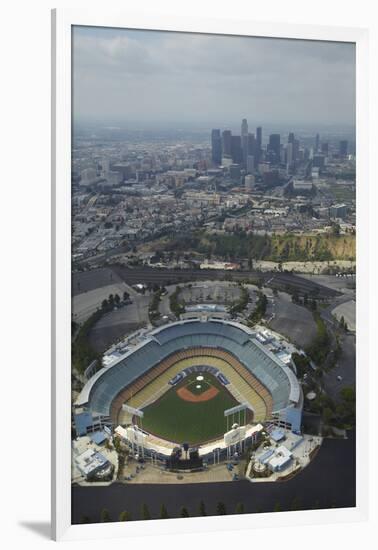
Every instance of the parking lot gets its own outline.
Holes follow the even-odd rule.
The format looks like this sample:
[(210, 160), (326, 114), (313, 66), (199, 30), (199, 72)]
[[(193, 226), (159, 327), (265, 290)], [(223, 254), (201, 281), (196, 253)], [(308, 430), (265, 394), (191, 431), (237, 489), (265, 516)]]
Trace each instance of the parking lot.
[(148, 320), (148, 308), (150, 300), (150, 296), (146, 295), (138, 295), (132, 298), (133, 303), (120, 307), (116, 310), (110, 312), (103, 316), (96, 324), (91, 331), (90, 336), (90, 343), (96, 351), (100, 352), (120, 338), (134, 331), (142, 326), (147, 324)]
[(329, 372), (324, 374), (323, 381), (325, 389), (332, 399), (338, 401), (340, 397), (340, 390), (346, 386), (355, 386), (356, 362), (356, 340), (354, 334), (349, 333), (343, 336), (340, 343), (342, 351), (342, 354), (338, 362), (336, 367)]
[(268, 306), (265, 318), (269, 320), (269, 324), (273, 330), (284, 335), (295, 344), (302, 348), (308, 346), (316, 335), (317, 329), (311, 312), (306, 308), (293, 303), (290, 296), (283, 292), (279, 292), (278, 295), (268, 298)]

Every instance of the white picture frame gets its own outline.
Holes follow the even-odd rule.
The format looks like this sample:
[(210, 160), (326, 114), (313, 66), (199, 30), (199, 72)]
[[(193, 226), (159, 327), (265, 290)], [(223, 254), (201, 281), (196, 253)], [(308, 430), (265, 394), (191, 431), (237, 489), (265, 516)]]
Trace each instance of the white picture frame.
[[(246, 20), (204, 19), (200, 17), (153, 16), (126, 10), (122, 12), (91, 8), (87, 10), (53, 10), (52, 15), (52, 276), (52, 532), (54, 540), (70, 540), (178, 533), (295, 525), (361, 521), (368, 517), (368, 469), (367, 464), (369, 433), (368, 385), (369, 373), (367, 309), (369, 300), (368, 261), (369, 222), (368, 217), (368, 62), (368, 33), (366, 29), (254, 22)], [(357, 348), (356, 381), (357, 417), (356, 434), (357, 456), (357, 503), (355, 508), (282, 513), (251, 514), (216, 517), (76, 525), (71, 524), (71, 254), (71, 30), (73, 25), (142, 29), (317, 40), (356, 42), (357, 124), (357, 266)]]

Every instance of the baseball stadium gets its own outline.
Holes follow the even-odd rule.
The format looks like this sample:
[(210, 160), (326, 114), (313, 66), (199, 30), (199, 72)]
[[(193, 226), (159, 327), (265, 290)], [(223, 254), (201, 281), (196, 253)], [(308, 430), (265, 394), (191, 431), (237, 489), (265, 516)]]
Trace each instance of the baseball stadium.
[(145, 333), (121, 355), (102, 368), (89, 379), (74, 406), (107, 419), (116, 433), (131, 445), (143, 445), (143, 453), (154, 453), (162, 460), (183, 442), (199, 450), (199, 454), (212, 453), (215, 447), (222, 450), (229, 446), (225, 436), (237, 427), (243, 426), (242, 437), (246, 445), (252, 439), (256, 427), (268, 422), (295, 432), (300, 432), (303, 400), (301, 388), (291, 364), (280, 359), (279, 348), (275, 349), (256, 332), (241, 324), (228, 320), (205, 317), (173, 322)]

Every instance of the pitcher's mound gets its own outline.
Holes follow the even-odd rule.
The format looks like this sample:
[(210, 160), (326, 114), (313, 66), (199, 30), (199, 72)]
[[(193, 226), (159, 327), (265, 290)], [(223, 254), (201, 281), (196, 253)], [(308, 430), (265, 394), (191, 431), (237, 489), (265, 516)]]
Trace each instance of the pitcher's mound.
[(220, 391), (212, 385), (210, 388), (203, 392), (197, 395), (193, 393), (186, 387), (182, 387), (177, 390), (177, 395), (185, 401), (192, 402), (194, 403), (208, 401), (214, 398)]

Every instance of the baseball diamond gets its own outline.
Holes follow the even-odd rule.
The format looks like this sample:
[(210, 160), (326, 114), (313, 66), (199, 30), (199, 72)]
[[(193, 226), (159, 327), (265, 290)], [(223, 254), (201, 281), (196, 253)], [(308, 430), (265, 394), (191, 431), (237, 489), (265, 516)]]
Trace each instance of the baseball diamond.
[(112, 364), (99, 371), (86, 383), (75, 405), (110, 418), (113, 426), (125, 425), (130, 421), (121, 407), (125, 404), (144, 411), (143, 430), (170, 441), (187, 441), (192, 444), (212, 440), (222, 435), (226, 430), (224, 411), (240, 403), (247, 404), (249, 421), (260, 422), (271, 420), (293, 431), (300, 431), (303, 398), (299, 383), (293, 370), (259, 340), (258, 335), (252, 329), (235, 322), (210, 318), (203, 320), (196, 318), (165, 325), (144, 334), (143, 339)]

